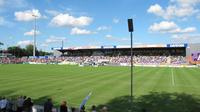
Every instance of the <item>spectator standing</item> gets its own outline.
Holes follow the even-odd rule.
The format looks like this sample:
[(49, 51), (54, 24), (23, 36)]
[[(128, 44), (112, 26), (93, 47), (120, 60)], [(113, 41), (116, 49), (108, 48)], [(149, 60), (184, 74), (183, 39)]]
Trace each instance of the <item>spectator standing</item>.
[(68, 112), (67, 102), (65, 101), (63, 101), (60, 106), (60, 112)]
[[(13, 99), (12, 102), (13, 106), (12, 104), (12, 112), (17, 112), (17, 99)], [(22, 104), (22, 106), (23, 106), (23, 105)]]
[(87, 112), (85, 110), (85, 106), (83, 105), (80, 110), (80, 112)]
[(97, 112), (96, 107), (94, 104), (91, 109), (91, 112)]
[(23, 96), (20, 96), (17, 100), (17, 112), (22, 112), (23, 110), (23, 106), (24, 100), (25, 100)]
[(101, 110), (101, 112), (108, 112), (108, 110), (106, 106), (104, 106)]
[(24, 101), (23, 108), (24, 108), (24, 112), (32, 112), (32, 110), (33, 102), (32, 102), (30, 97), (28, 98)]
[(73, 106), (71, 109), (71, 112), (75, 112), (76, 110)]
[(48, 99), (47, 100), (44, 104), (44, 112), (52, 112), (53, 106), (52, 99), (50, 98)]
[(11, 98), (10, 97), (7, 101), (6, 110), (8, 112), (12, 112), (12, 109), (13, 103)]
[(1, 112), (6, 112), (6, 107), (8, 102), (6, 98), (4, 97), (3, 97), (0, 102), (0, 106)]

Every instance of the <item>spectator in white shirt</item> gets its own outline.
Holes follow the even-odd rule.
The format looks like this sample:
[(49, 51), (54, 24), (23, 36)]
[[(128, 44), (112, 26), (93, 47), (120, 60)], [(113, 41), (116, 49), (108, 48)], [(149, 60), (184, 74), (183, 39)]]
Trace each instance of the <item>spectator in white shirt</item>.
[(6, 98), (4, 97), (3, 97), (0, 102), (0, 106), (1, 112), (5, 112), (6, 111), (6, 107), (8, 102)]

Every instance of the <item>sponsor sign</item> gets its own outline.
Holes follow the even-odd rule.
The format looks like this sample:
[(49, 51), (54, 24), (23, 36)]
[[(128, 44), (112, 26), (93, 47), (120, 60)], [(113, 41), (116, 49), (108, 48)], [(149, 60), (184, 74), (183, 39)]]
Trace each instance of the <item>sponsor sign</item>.
[(170, 47), (188, 47), (188, 44), (168, 44), (165, 46)]
[(195, 52), (197, 53), (193, 53), (191, 54), (193, 62), (194, 61), (200, 61), (200, 52)]

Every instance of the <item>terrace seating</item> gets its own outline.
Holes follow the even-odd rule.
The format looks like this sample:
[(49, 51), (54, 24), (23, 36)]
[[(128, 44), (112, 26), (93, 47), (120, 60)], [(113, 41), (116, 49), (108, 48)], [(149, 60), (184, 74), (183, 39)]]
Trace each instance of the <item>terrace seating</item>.
[[(25, 58), (27, 57), (19, 58), (1, 58), (1, 60), (0, 62), (6, 64), (26, 63), (30, 63), (28, 62), (35, 63), (60, 63), (64, 61), (78, 63), (76, 64), (82, 63), (93, 62), (97, 63), (101, 61), (99, 60), (105, 60), (109, 61), (110, 64), (118, 64), (125, 63), (130, 64), (131, 57), (129, 56), (73, 56), (75, 57), (69, 56), (71, 57), (66, 57), (48, 58), (47, 59), (41, 58)], [(156, 64), (154, 65), (163, 64), (177, 64), (175, 65), (187, 64), (186, 57), (180, 56), (133, 56), (133, 63), (136, 64)]]

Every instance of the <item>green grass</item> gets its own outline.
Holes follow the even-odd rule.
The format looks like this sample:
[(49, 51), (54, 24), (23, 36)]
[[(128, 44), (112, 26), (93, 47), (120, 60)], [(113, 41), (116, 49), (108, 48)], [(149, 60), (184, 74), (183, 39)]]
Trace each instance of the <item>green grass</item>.
[[(118, 97), (127, 96), (130, 94), (130, 68), (128, 67), (85, 67), (72, 66), (60, 65), (0, 65), (0, 96), (12, 97), (13, 96), (25, 95), (33, 98), (36, 103), (42, 103), (47, 97), (51, 97), (56, 105), (60, 104), (60, 101), (67, 100), (69, 105), (78, 106), (84, 98), (89, 92), (93, 93), (87, 104), (88, 105), (96, 104), (96, 105), (109, 103), (112, 100)], [(150, 94), (152, 92), (156, 92), (160, 93), (164, 92), (169, 93), (184, 93), (186, 94), (200, 96), (200, 69), (196, 68), (150, 68), (138, 67), (134, 69), (134, 89), (133, 87), (134, 96), (137, 97)], [(174, 84), (172, 83), (174, 78)]]

